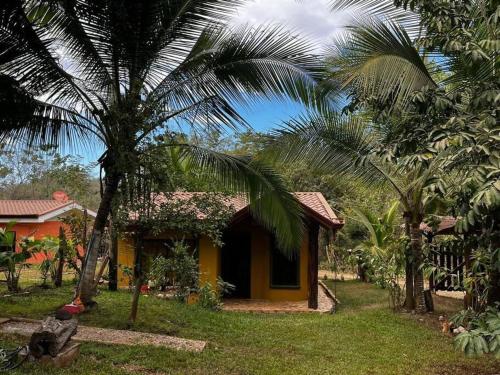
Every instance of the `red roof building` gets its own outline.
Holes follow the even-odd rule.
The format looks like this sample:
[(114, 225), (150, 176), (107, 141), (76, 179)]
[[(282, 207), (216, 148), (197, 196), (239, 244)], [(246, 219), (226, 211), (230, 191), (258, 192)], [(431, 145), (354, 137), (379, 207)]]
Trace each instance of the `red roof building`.
[[(53, 199), (43, 200), (0, 200), (0, 228), (4, 228), (11, 222), (15, 223), (11, 230), (15, 233), (16, 241), (24, 237), (29, 237), (33, 236), (36, 239), (41, 239), (47, 236), (58, 236), (60, 228), (63, 224), (60, 218), (75, 210), (84, 212), (85, 208), (73, 201), (63, 192), (54, 192)], [(29, 263), (40, 263), (43, 259), (42, 254), (38, 254), (29, 260)], [(87, 210), (87, 214), (92, 217), (96, 216), (95, 212), (91, 210)]]

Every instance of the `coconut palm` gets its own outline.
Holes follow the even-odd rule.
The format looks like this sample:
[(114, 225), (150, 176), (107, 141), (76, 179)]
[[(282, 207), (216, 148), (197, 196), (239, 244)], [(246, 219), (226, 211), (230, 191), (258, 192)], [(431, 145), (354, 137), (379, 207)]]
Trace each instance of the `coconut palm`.
[[(251, 104), (260, 99), (289, 98), (311, 102), (314, 80), (321, 70), (317, 60), (309, 54), (312, 46), (280, 27), (242, 28), (230, 30), (224, 25), (241, 1), (225, 0), (67, 0), (3, 0), (0, 6), (0, 79), (9, 83), (8, 89), (16, 95), (0, 93), (0, 105), (5, 109), (21, 102), (23, 111), (15, 110), (2, 118), (1, 143), (24, 142), (30, 146), (50, 143), (65, 147), (84, 146), (105, 149), (99, 162), (105, 174), (102, 198), (97, 214), (80, 284), (80, 296), (84, 303), (90, 302), (100, 239), (109, 214), (112, 200), (125, 173), (135, 170), (140, 146), (149, 138), (171, 130), (173, 126), (207, 129), (236, 128), (245, 122), (235, 108)], [(273, 191), (271, 182), (245, 160), (222, 162), (219, 154), (217, 158), (193, 158), (208, 167), (220, 166), (226, 169), (216, 174), (226, 177), (244, 169), (262, 180), (260, 185), (244, 179), (246, 188), (260, 187)], [(292, 247), (286, 235), (280, 235), (283, 247)], [(285, 212), (283, 207), (273, 213)]]
[(405, 159), (388, 161), (377, 154), (380, 146), (379, 135), (369, 122), (359, 116), (343, 116), (334, 112), (312, 113), (288, 122), (285, 127), (275, 133), (269, 145), (276, 159), (289, 163), (300, 161), (306, 162), (319, 173), (336, 173), (350, 177), (367, 186), (386, 186), (394, 191), (399, 199), (411, 244), (407, 257), (415, 269), (407, 269), (406, 290), (406, 307), (422, 312), (426, 311), (424, 296), (424, 279), (420, 266), (423, 262), (422, 247), (422, 238), (420, 226), (428, 209), (433, 206), (434, 201), (427, 193), (431, 187), (439, 186), (436, 175), (440, 167), (440, 162), (436, 160), (428, 162), (409, 162)]
[(406, 110), (412, 104), (411, 99), (413, 94), (425, 87), (437, 87), (431, 66), (424, 61), (407, 32), (401, 25), (393, 22), (383, 22), (374, 20), (348, 27), (348, 32), (342, 35), (334, 42), (332, 56), (328, 59), (332, 69), (330, 78), (338, 82), (341, 89), (353, 95), (360, 101), (376, 100), (377, 104), (387, 106), (391, 109)]

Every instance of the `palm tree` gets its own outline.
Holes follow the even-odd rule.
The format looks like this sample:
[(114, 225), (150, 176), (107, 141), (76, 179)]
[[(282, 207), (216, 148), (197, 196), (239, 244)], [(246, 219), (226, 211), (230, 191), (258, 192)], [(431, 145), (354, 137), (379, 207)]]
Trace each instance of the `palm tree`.
[[(49, 143), (65, 147), (98, 145), (105, 150), (98, 162), (105, 173), (101, 204), (98, 209), (79, 287), (80, 297), (84, 303), (90, 302), (100, 240), (110, 211), (112, 201), (124, 175), (136, 169), (140, 145), (153, 136), (170, 131), (173, 126), (201, 129), (234, 129), (245, 122), (236, 109), (238, 105), (249, 105), (259, 99), (290, 98), (311, 103), (315, 80), (321, 69), (317, 59), (310, 55), (312, 45), (279, 27), (243, 28), (230, 30), (223, 25), (242, 1), (224, 0), (96, 0), (65, 1), (49, 0), (4, 0), (0, 6), (0, 79), (9, 81), (9, 90), (17, 92), (13, 99), (2, 90), (0, 104), (7, 107), (20, 101), (23, 106), (22, 116), (17, 111), (1, 120), (1, 143), (24, 142), (30, 146)], [(225, 178), (244, 169), (261, 179), (261, 185), (243, 179), (246, 188), (261, 187), (273, 192), (273, 184), (246, 160), (221, 161), (221, 156), (201, 159), (199, 151), (194, 158), (208, 168), (223, 167), (216, 174)], [(285, 212), (284, 207), (274, 211), (274, 217)], [(292, 246), (283, 234), (283, 246)]]
[(372, 128), (370, 123), (359, 116), (341, 116), (334, 112), (327, 112), (321, 114), (313, 113), (288, 122), (286, 126), (276, 132), (270, 143), (275, 158), (288, 163), (302, 161), (308, 162), (310, 166), (319, 172), (337, 173), (355, 178), (361, 183), (371, 186), (376, 185), (389, 187), (396, 193), (402, 208), (407, 231), (411, 242), (411, 252), (406, 253), (411, 269), (407, 268), (406, 291), (406, 304), (409, 309), (415, 308), (418, 312), (425, 312), (424, 287), (423, 273), (420, 267), (423, 261), (422, 248), (422, 238), (420, 226), (428, 209), (432, 206), (433, 200), (426, 195), (427, 190), (435, 185), (437, 181), (436, 173), (441, 163), (437, 160), (426, 163), (420, 162), (408, 162), (403, 158), (394, 162), (388, 161), (377, 154), (380, 144), (377, 132)]
[(354, 208), (353, 210), (357, 218), (369, 232), (369, 239), (362, 244), (363, 248), (368, 248), (373, 253), (377, 253), (386, 249), (392, 243), (392, 235), (394, 234), (397, 223), (396, 219), (399, 207), (399, 202), (395, 200), (384, 215), (380, 218), (368, 210)]
[(397, 218), (400, 204), (398, 201), (394, 201), (386, 212), (380, 217), (369, 210), (365, 209), (353, 208), (356, 218), (368, 231), (369, 237), (355, 249), (360, 251), (364, 259), (367, 253), (371, 260), (372, 270), (383, 287), (389, 287), (390, 306), (394, 309), (400, 308), (401, 292), (401, 288), (399, 282), (399, 277), (402, 272), (402, 266), (404, 259), (401, 247), (397, 242), (395, 236), (397, 233), (398, 222)]

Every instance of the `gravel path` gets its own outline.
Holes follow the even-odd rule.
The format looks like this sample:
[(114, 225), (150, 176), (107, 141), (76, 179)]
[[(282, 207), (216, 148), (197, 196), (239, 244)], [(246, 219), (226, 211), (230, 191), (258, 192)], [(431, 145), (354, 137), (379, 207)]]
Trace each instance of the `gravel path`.
[[(204, 341), (186, 339), (170, 336), (150, 333), (122, 330), (118, 330), (85, 326), (79, 325), (77, 334), (72, 338), (76, 341), (87, 342), (95, 342), (107, 344), (116, 344), (133, 346), (139, 345), (164, 347), (177, 350), (182, 350), (194, 352), (200, 352), (205, 348), (206, 342)], [(0, 333), (5, 333), (16, 334), (30, 337), (32, 332), (41, 324), (37, 321), (19, 320), (13, 319), (0, 324)]]

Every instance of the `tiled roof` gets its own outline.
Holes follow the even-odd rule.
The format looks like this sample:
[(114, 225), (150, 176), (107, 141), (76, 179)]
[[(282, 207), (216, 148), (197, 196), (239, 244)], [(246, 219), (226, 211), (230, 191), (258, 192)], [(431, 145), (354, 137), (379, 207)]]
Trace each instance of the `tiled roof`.
[(296, 192), (294, 194), (302, 204), (310, 209), (320, 215), (327, 220), (335, 224), (343, 224), (343, 220), (339, 219), (330, 206), (323, 195), (319, 192)]
[[(454, 217), (450, 216), (444, 216), (439, 219), (441, 220), (436, 231), (435, 230), (434, 235), (441, 234), (449, 234), (454, 232), (454, 228), (457, 221), (458, 220)], [(430, 233), (434, 233), (433, 232), (432, 228), (428, 225), (424, 223), (423, 222), (420, 226), (420, 230), (424, 232)]]
[(75, 203), (72, 201), (66, 201), (66, 202), (54, 200), (0, 200), (0, 217), (37, 217)]
[[(338, 226), (343, 224), (342, 220), (338, 218), (324, 197), (320, 192), (297, 192), (293, 194), (306, 209), (307, 213), (312, 214), (323, 222), (321, 223), (328, 226)], [(173, 193), (169, 193), (168, 197), (164, 195), (157, 195), (154, 199), (157, 204), (160, 204), (167, 199), (180, 200), (188, 200), (196, 195), (202, 195), (205, 193), (199, 192), (175, 192)], [(235, 214), (243, 210), (248, 207), (248, 200), (243, 196), (238, 195), (229, 197), (227, 203), (235, 209)]]

